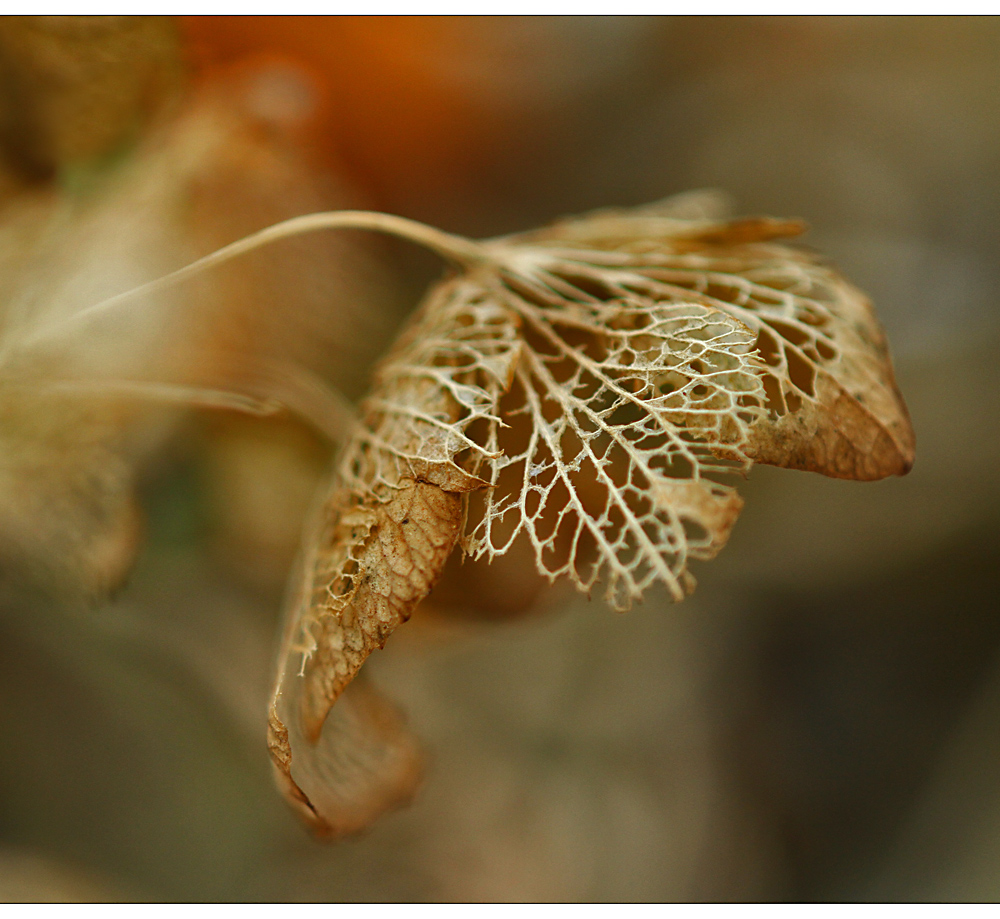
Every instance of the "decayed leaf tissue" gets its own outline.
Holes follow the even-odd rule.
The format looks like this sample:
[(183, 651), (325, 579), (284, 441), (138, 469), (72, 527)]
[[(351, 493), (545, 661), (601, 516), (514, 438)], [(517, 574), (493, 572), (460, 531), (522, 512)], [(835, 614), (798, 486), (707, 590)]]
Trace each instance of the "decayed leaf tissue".
[(454, 547), (473, 558), (502, 556), (518, 537), (530, 541), (538, 571), (551, 581), (563, 575), (588, 594), (598, 590), (612, 607), (624, 611), (657, 581), (678, 601), (695, 586), (687, 561), (710, 559), (724, 546), (743, 503), (730, 481), (757, 461), (866, 481), (906, 473), (913, 463), (914, 433), (893, 375), (885, 337), (866, 298), (815, 256), (774, 241), (803, 229), (797, 221), (684, 219), (675, 215), (698, 198), (683, 197), (631, 211), (607, 211), (563, 221), (548, 230), (474, 244), (441, 238), (436, 247), (461, 266), (432, 289), (375, 373), (373, 384), (339, 458), (304, 550), (303, 571), (292, 601), (269, 719), (269, 743), (280, 785), (322, 834), (353, 832), (412, 792), (420, 770), (417, 749), (396, 712), (369, 688), (345, 693), (364, 662), (430, 593)]
[(996, 29), (984, 21), (706, 18), (0, 18), (0, 737), (0, 900), (724, 900), (995, 899), (1000, 794), (989, 765), (997, 725), (996, 513), (996, 311)]

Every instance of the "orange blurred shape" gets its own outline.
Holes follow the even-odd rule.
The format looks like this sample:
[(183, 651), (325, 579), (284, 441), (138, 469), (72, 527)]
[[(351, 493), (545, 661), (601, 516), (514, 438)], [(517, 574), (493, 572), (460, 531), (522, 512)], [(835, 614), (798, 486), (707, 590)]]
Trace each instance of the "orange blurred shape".
[(475, 90), (477, 80), (464, 79), (463, 66), (489, 26), (489, 21), (459, 17), (210, 17), (181, 17), (181, 23), (196, 73), (203, 75), (251, 56), (275, 55), (290, 59), (313, 75), (325, 97), (320, 128), (327, 151), (334, 154), (378, 189), (396, 186), (404, 178), (424, 187), (448, 180), (451, 175), (468, 171), (500, 141), (514, 113), (493, 95), (487, 103)]

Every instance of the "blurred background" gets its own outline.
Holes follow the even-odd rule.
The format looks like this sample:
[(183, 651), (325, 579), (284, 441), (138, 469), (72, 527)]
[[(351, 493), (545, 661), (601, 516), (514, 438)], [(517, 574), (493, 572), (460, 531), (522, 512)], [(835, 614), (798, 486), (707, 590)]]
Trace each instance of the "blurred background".
[[(14, 18), (0, 19), (0, 816), (0, 900), (998, 900), (1000, 885), (1000, 590), (999, 362), (1000, 20), (993, 18)], [(679, 606), (657, 591), (623, 617), (564, 588), (529, 590), (495, 610), (465, 610), (461, 582), (522, 583), (521, 568), (458, 568), (365, 670), (407, 713), (429, 756), (426, 778), (412, 806), (384, 817), (363, 836), (325, 846), (310, 837), (272, 787), (263, 723), (282, 598), (305, 511), (332, 447), (295, 418), (160, 406), (124, 395), (40, 385), (46, 380), (131, 379), (253, 389), (275, 359), (296, 362), (354, 399), (364, 391), (370, 367), (441, 266), (408, 245), (348, 232), (290, 240), (100, 320), (73, 324), (74, 312), (289, 215), (345, 207), (380, 208), (474, 237), (506, 233), (603, 205), (636, 205), (698, 186), (729, 191), (743, 213), (805, 218), (807, 238), (875, 299), (917, 433), (917, 464), (907, 478), (861, 484), (760, 466), (741, 489), (747, 505), (723, 554), (698, 570), (699, 590)]]

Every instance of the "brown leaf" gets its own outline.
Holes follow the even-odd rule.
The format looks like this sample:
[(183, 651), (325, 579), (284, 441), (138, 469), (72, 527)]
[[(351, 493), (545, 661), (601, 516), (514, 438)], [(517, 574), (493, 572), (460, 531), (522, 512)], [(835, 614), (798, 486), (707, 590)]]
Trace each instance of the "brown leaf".
[[(405, 620), (432, 587), (457, 540), (461, 522), (461, 497), (430, 483), (405, 479), (387, 501), (381, 502), (338, 489), (322, 507), (322, 532), (315, 540), (305, 566), (305, 579), (286, 640), (270, 713), (269, 744), (286, 795), (312, 815), (320, 831), (337, 833), (362, 828), (351, 814), (366, 813), (371, 818), (405, 797), (418, 774), (416, 746), (403, 732), (398, 718), (381, 710), (370, 700), (358, 711), (345, 716), (338, 705), (335, 724), (327, 716), (370, 652), (383, 646), (392, 629)], [(293, 748), (297, 773), (317, 776), (316, 793), (309, 794), (310, 782), (292, 779)], [(288, 669), (299, 650), (303, 661), (298, 673)]]
[[(433, 359), (410, 365), (403, 360), (412, 353), (443, 346), (449, 355), (455, 344), (434, 337), (441, 316), (433, 309), (424, 311), (376, 373), (377, 385), (362, 406), (363, 419), (345, 448), (308, 538), (298, 593), (290, 609), (270, 718), (270, 748), (285, 794), (324, 833), (338, 833), (360, 828), (351, 814), (367, 814), (370, 819), (406, 796), (418, 773), (416, 750), (391, 717), (373, 716), (370, 704), (344, 728), (338, 705), (335, 724), (329, 713), (370, 653), (381, 646), (433, 587), (460, 535), (463, 518), (462, 494), (485, 483), (456, 464), (453, 458), (465, 448), (465, 438), (455, 429), (467, 391), (433, 375)], [(313, 792), (292, 776), (293, 762), (296, 772), (320, 777)], [(339, 758), (355, 764), (347, 779), (335, 764)], [(352, 746), (359, 743), (370, 752), (359, 762)]]
[[(343, 693), (334, 711), (327, 717), (321, 737), (312, 742), (303, 735), (298, 705), (285, 699), (279, 687), (270, 705), (268, 723), (268, 743), (277, 782), (285, 797), (319, 836), (338, 836), (362, 831), (383, 812), (407, 802), (414, 792), (421, 774), (422, 757), (416, 740), (406, 728), (404, 719), (395, 708), (359, 678)], [(292, 771), (292, 747), (296, 749), (294, 778)]]
[[(770, 242), (774, 238), (795, 235), (805, 228), (799, 221), (752, 218), (721, 222), (704, 219), (685, 221), (641, 210), (598, 212), (520, 237), (543, 247), (562, 246), (565, 239), (597, 249), (628, 254), (622, 265), (646, 280), (630, 286), (631, 290), (655, 290), (660, 296), (677, 301), (690, 300), (725, 311), (756, 333), (756, 345), (767, 366), (762, 377), (767, 396), (768, 422), (755, 424), (745, 452), (754, 461), (817, 472), (835, 477), (870, 480), (907, 473), (913, 464), (915, 440), (908, 413), (896, 384), (885, 336), (867, 298), (818, 257), (802, 249)], [(587, 262), (587, 251), (565, 252), (568, 261)]]
[(349, 494), (347, 507), (335, 500), (326, 506), (330, 526), (319, 544), (309, 613), (310, 625), (301, 640), (307, 643), (304, 652), (303, 722), (307, 738), (316, 742), (329, 708), (372, 651), (383, 646), (390, 632), (409, 617), (415, 605), (429, 592), (457, 541), (462, 513), (460, 496), (426, 482), (403, 480), (388, 501), (353, 506)]
[(891, 475), (905, 475), (913, 465), (916, 441), (909, 415), (897, 386), (885, 336), (866, 297), (829, 269), (802, 255), (803, 270), (809, 279), (810, 289), (799, 288), (779, 310), (762, 309), (758, 344), (770, 369), (765, 378), (772, 424), (756, 429), (750, 449), (752, 457), (759, 462), (818, 472), (833, 477), (873, 481)]
[[(863, 479), (905, 471), (912, 457), (912, 437), (879, 327), (867, 303), (815, 258), (769, 240), (802, 230), (799, 221), (686, 219), (665, 206), (566, 220), (550, 229), (475, 245), (370, 214), (329, 218), (408, 232), (464, 263), (465, 270), (435, 286), (376, 373), (358, 424), (339, 459), (318, 525), (308, 539), (302, 586), (291, 609), (276, 696), (296, 708), (302, 742), (286, 738), (281, 718), (272, 717), (272, 752), (283, 776), (291, 777), (292, 755), (313, 764), (331, 748), (325, 725), (333, 705), (363, 664), (432, 588), (456, 542), (475, 557), (503, 555), (520, 536), (530, 542), (538, 571), (550, 580), (564, 576), (586, 592), (602, 581), (609, 604), (623, 610), (659, 581), (678, 600), (693, 588), (688, 562), (713, 557), (724, 545), (743, 503), (726, 478), (745, 473), (755, 459)], [(331, 828), (342, 818), (324, 809), (340, 799), (335, 788), (321, 805), (298, 784), (284, 790)], [(395, 800), (373, 776), (358, 807), (372, 815)], [(296, 675), (287, 662), (299, 654), (302, 662)]]

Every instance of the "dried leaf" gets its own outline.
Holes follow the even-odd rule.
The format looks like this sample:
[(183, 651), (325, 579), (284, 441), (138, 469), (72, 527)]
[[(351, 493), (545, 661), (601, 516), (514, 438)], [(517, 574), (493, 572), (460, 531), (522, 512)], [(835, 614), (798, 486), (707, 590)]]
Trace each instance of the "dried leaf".
[[(306, 742), (297, 706), (284, 699), (280, 690), (269, 706), (268, 743), (277, 783), (287, 799), (319, 836), (338, 836), (362, 831), (384, 811), (408, 802), (420, 777), (422, 758), (416, 739), (406, 729), (404, 719), (391, 704), (359, 679), (348, 688), (326, 722), (319, 742)], [(291, 773), (292, 746), (305, 753), (296, 757), (296, 778)]]
[[(628, 286), (637, 291), (678, 300), (689, 299), (727, 312), (756, 333), (756, 346), (767, 367), (762, 378), (767, 395), (768, 423), (756, 424), (746, 453), (753, 461), (819, 472), (834, 477), (868, 480), (907, 473), (914, 459), (914, 437), (907, 410), (896, 385), (886, 340), (868, 299), (812, 253), (766, 241), (802, 231), (801, 222), (754, 218), (714, 224), (701, 220), (673, 230), (672, 240), (655, 240), (657, 233), (672, 231), (666, 224), (661, 231), (643, 210), (636, 212), (597, 212), (598, 222), (585, 218), (554, 227), (554, 235), (628, 256), (628, 268), (645, 279)], [(554, 245), (544, 230), (538, 244)], [(587, 260), (586, 253), (568, 254), (570, 260)]]
[(476, 556), (501, 555), (522, 532), (531, 540), (539, 570), (551, 579), (564, 575), (588, 593), (598, 581), (606, 582), (606, 598), (615, 608), (626, 609), (650, 584), (661, 580), (678, 600), (694, 585), (686, 567), (689, 558), (712, 558), (724, 543), (742, 503), (731, 487), (717, 481), (717, 476), (748, 467), (743, 451), (751, 423), (761, 414), (762, 393), (749, 331), (723, 313), (697, 305), (661, 303), (650, 297), (616, 294), (602, 300), (573, 287), (567, 278), (539, 269), (505, 277), (497, 294), (521, 320), (523, 346), (513, 382), (500, 404), (501, 418), (527, 417), (528, 426), (505, 428), (494, 420), (487, 435), (489, 482), (481, 510), (474, 507), (465, 542), (466, 551)]
[[(456, 544), (473, 557), (502, 556), (521, 535), (530, 542), (539, 573), (551, 580), (564, 576), (586, 593), (603, 581), (608, 604), (624, 611), (657, 582), (679, 600), (694, 587), (688, 561), (713, 557), (725, 543), (743, 503), (727, 480), (746, 473), (754, 459), (865, 480), (907, 471), (912, 462), (913, 432), (895, 385), (883, 335), (867, 302), (813, 256), (771, 241), (803, 230), (801, 222), (759, 217), (719, 221), (717, 200), (706, 197), (627, 211), (602, 211), (529, 234), (475, 243), (388, 215), (353, 212), (307, 215), (257, 233), (157, 283), (160, 287), (277, 238), (316, 229), (350, 226), (397, 233), (439, 250), (464, 269), (435, 286), (380, 366), (307, 536), (303, 567), (287, 624), (270, 721), (271, 753), (284, 790), (324, 832), (335, 833), (394, 804), (413, 787), (416, 756), (396, 721), (372, 717), (370, 725), (391, 723), (382, 753), (374, 734), (361, 741), (368, 752), (348, 775), (326, 758), (351, 758), (325, 726), (332, 708), (368, 657), (430, 592)], [(306, 776), (334, 784), (303, 788)], [(359, 716), (350, 722), (359, 733), (367, 721)]]
[[(461, 494), (486, 484), (453, 462), (464, 441), (455, 428), (461, 404), (422, 363), (412, 366), (412, 374), (390, 362), (382, 367), (383, 391), (366, 400), (364, 417), (345, 449), (307, 541), (300, 583), (290, 613), (270, 714), (269, 745), (282, 789), (322, 834), (351, 832), (409, 795), (419, 775), (417, 749), (395, 717), (366, 705), (342, 727), (330, 726), (329, 711), (367, 658), (428, 594), (459, 538), (463, 518)], [(434, 339), (424, 337), (419, 322), (396, 350), (434, 349)], [(344, 757), (353, 766), (348, 772), (330, 763)], [(353, 748), (359, 741), (371, 755), (360, 756)], [(439, 315), (431, 309), (422, 314), (435, 322)], [(292, 665), (302, 654), (302, 664), (297, 673)], [(459, 399), (474, 394), (458, 388)], [(452, 344), (443, 340), (439, 345), (449, 352)], [(292, 749), (297, 750), (292, 777)]]

